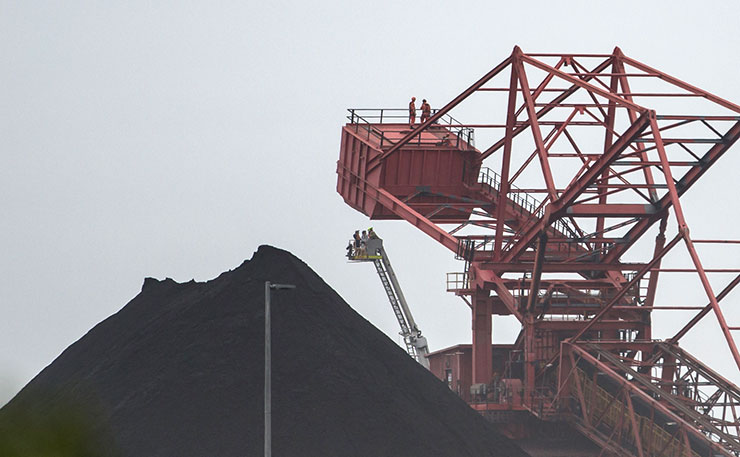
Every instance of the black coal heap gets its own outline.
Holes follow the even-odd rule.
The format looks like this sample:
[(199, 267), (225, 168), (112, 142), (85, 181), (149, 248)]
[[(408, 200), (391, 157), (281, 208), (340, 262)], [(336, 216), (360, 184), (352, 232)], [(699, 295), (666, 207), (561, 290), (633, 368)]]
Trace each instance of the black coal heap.
[[(280, 457), (412, 456), (526, 456), (520, 449), (500, 435), (443, 384), (406, 355), (404, 351), (354, 311), (314, 271), (290, 253), (263, 245), (249, 261), (209, 282), (176, 283), (172, 280), (145, 280), (141, 293), (114, 315), (94, 327), (31, 381), (0, 413), (0, 424), (15, 411), (30, 409), (41, 412), (55, 408), (55, 397), (83, 405), (95, 405), (95, 427), (111, 430), (117, 454), (124, 456), (261, 456), (263, 443), (263, 393), (264, 281), (295, 284), (298, 288), (273, 293), (273, 452)], [(39, 392), (54, 392), (52, 399), (39, 402)]]

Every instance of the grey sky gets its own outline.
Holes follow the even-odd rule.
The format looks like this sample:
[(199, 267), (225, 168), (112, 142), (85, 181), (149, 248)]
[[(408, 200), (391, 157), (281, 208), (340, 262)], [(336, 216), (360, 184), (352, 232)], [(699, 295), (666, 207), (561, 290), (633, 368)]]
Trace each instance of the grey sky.
[[(340, 130), (347, 107), (403, 107), (411, 94), (429, 99), (434, 107), (442, 105), (510, 54), (515, 43), (527, 51), (610, 52), (616, 44), (628, 55), (732, 101), (740, 103), (739, 30), (740, 4), (736, 2), (474, 2), (212, 2), (162, 1), (156, 2), (0, 1), (0, 405), (75, 340), (138, 293), (144, 277), (205, 280), (238, 265), (263, 243), (291, 250), (310, 265), (364, 316), (398, 342), (395, 322), (371, 265), (347, 265), (342, 254), (352, 230), (373, 225), (384, 240), (417, 319), (434, 349), (470, 340), (469, 310), (460, 300), (444, 292), (444, 273), (462, 269), (449, 252), (404, 222), (370, 222), (344, 204), (335, 191)], [(736, 191), (740, 146), (735, 146), (689, 195), (684, 206), (692, 229), (705, 236), (739, 238)], [(734, 380), (736, 376), (710, 322), (687, 337), (687, 346)], [(512, 338), (517, 329), (494, 322), (494, 339)], [(734, 295), (724, 305), (731, 325), (740, 325), (740, 313), (731, 311)]]

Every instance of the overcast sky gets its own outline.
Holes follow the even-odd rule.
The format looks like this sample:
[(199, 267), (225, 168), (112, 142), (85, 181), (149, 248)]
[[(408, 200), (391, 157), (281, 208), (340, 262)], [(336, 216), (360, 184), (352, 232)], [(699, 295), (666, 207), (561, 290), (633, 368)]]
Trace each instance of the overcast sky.
[[(429, 99), (435, 108), (444, 104), (509, 55), (516, 44), (526, 52), (611, 52), (616, 44), (628, 55), (739, 104), (740, 2), (665, 1), (575, 2), (345, 2), (35, 1), (0, 1), (0, 405), (95, 324), (114, 313), (138, 293), (145, 277), (206, 280), (238, 265), (264, 243), (288, 249), (308, 263), (358, 311), (398, 342), (397, 327), (372, 266), (346, 264), (343, 249), (352, 230), (370, 225), (366, 217), (347, 207), (335, 191), (340, 132), (347, 107), (404, 107), (411, 94)], [(462, 269), (448, 251), (403, 221), (371, 223), (383, 238), (416, 317), (433, 350), (470, 340), (470, 314), (463, 302), (445, 292), (445, 273)], [(689, 195), (684, 205), (692, 230), (706, 236), (739, 238), (736, 184), (740, 147), (736, 145)], [(739, 379), (710, 323), (687, 336), (687, 346), (733, 379)], [(495, 321), (494, 339), (512, 339), (517, 326)], [(740, 325), (740, 314), (729, 312), (730, 325)]]

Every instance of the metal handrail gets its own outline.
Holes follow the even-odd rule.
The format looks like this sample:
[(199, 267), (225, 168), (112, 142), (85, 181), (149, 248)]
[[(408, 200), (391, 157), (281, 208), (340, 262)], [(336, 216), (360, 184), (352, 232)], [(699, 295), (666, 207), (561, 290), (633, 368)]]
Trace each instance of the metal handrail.
[[(351, 124), (365, 123), (371, 126), (381, 124), (404, 124), (408, 125), (408, 109), (402, 108), (351, 108), (347, 110), (351, 113), (347, 117)], [(472, 147), (474, 147), (474, 129), (470, 127), (464, 127), (462, 123), (447, 113), (435, 122), (435, 125), (445, 126), (457, 137), (458, 141), (462, 140), (468, 143)], [(440, 110), (435, 109), (431, 110), (432, 116)], [(376, 129), (376, 135), (382, 136), (382, 132)]]
[[(514, 185), (510, 185), (510, 189), (515, 190), (507, 197), (520, 207), (520, 213), (526, 210), (530, 214), (539, 218), (543, 218), (545, 213), (544, 206), (545, 201), (541, 202), (529, 193), (523, 191)], [(501, 176), (493, 170), (487, 167), (481, 167), (479, 174), (478, 182), (482, 184), (486, 184), (498, 191), (501, 189)], [(552, 224), (553, 228), (571, 238), (579, 238), (577, 231), (567, 220), (559, 219)]]
[[(710, 416), (695, 409), (691, 406), (684, 403), (674, 395), (662, 389), (649, 377), (641, 375), (632, 367), (628, 365), (617, 357), (593, 343), (587, 343), (584, 348), (577, 348), (578, 351), (588, 352), (590, 356), (610, 363), (614, 367), (610, 369), (604, 366), (598, 367), (599, 371), (620, 383), (623, 379), (618, 373), (631, 377), (631, 389), (643, 391), (646, 397), (652, 397), (655, 401), (663, 404), (670, 409), (670, 413), (697, 426), (709, 441), (722, 445), (736, 455), (740, 454), (740, 442), (737, 434), (726, 433), (710, 420)], [(582, 359), (587, 365), (596, 366), (593, 362), (586, 359)]]
[(371, 133), (380, 139), (380, 143), (381, 149), (384, 145), (385, 141), (388, 141), (389, 145), (393, 144), (394, 142), (386, 138), (384, 133), (382, 130), (376, 129), (370, 121), (364, 117), (358, 114), (356, 109), (347, 109), (351, 113), (346, 117), (350, 122), (350, 124), (355, 125), (355, 133), (359, 133), (359, 128), (362, 124), (363, 129), (367, 130), (367, 138), (369, 141)]
[(460, 290), (465, 290), (470, 289), (470, 283), (469, 278), (467, 272), (447, 272), (446, 275), (446, 287), (448, 292)]
[[(545, 211), (545, 202), (541, 202), (530, 194), (513, 185), (509, 185), (511, 192), (508, 197), (519, 209), (521, 215), (529, 214), (529, 218), (543, 218)], [(457, 258), (461, 260), (473, 260), (473, 253), (479, 251), (494, 251), (494, 237), (484, 236), (478, 240), (459, 236)], [(477, 183), (489, 186), (499, 193), (501, 188), (501, 176), (493, 170), (487, 167), (481, 167), (478, 174)], [(555, 230), (565, 235), (577, 243), (583, 241), (583, 237), (579, 235), (575, 227), (571, 225), (567, 219), (558, 219), (550, 226)], [(511, 242), (513, 237), (508, 237)]]

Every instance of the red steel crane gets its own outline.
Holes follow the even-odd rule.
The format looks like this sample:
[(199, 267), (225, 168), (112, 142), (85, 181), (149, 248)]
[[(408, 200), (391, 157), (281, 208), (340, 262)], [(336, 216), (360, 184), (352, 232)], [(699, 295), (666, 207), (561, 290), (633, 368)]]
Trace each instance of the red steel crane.
[[(404, 109), (351, 110), (342, 132), (337, 189), (347, 204), (373, 219), (401, 219), (410, 223), (454, 253), (464, 264), (464, 272), (448, 275), (448, 290), (463, 298), (472, 311), (472, 353), (463, 362), (473, 374), (457, 389), (468, 402), (512, 437), (531, 437), (558, 423), (592, 442), (602, 456), (740, 456), (740, 389), (679, 346), (680, 341), (703, 317), (714, 315), (729, 352), (740, 369), (740, 356), (732, 332), (740, 329), (727, 323), (720, 304), (740, 281), (740, 269), (710, 269), (702, 262), (701, 245), (723, 243), (730, 249), (739, 241), (692, 238), (680, 199), (737, 141), (740, 128), (739, 106), (624, 55), (618, 47), (610, 54), (527, 54), (516, 46), (511, 55), (422, 123), (409, 125)], [(686, 287), (700, 288), (707, 299), (697, 304), (660, 303), (656, 298), (660, 277), (675, 272), (684, 273)], [(653, 311), (694, 311), (694, 315), (671, 338), (655, 340), (652, 333)], [(514, 315), (522, 327), (513, 344), (492, 346), (492, 315)], [(680, 251), (690, 266), (669, 269), (664, 258)], [(717, 275), (735, 277), (718, 287)]]

